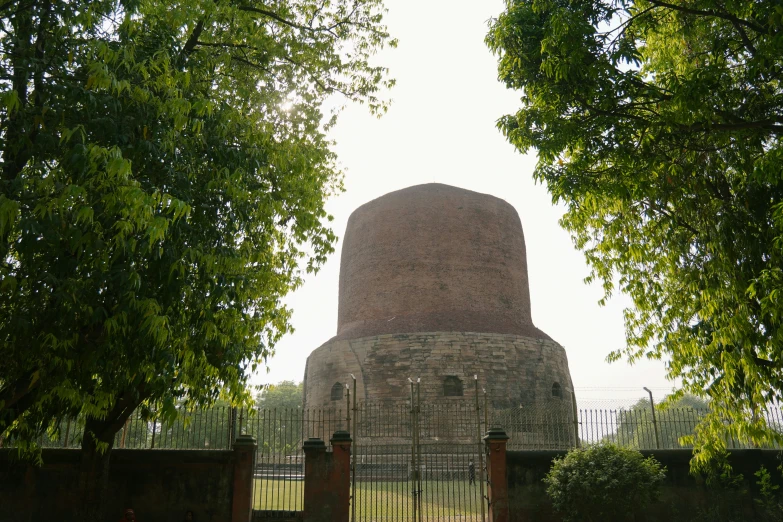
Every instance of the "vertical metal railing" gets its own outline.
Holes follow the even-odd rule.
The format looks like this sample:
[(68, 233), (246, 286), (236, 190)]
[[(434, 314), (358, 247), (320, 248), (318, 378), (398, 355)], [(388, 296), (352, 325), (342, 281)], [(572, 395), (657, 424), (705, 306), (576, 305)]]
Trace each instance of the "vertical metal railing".
[[(481, 482), (477, 436), (480, 416), (485, 415), (484, 424), (488, 424), (486, 411), (476, 413), (470, 395), (443, 403), (422, 402), (422, 384), (414, 381), (408, 404), (357, 402), (357, 412), (352, 418), (356, 425), (354, 464), (352, 516), (358, 521), (392, 521), (423, 522), (429, 520), (455, 520), (477, 522), (481, 520), (482, 499), (479, 490)], [(471, 466), (475, 471), (471, 480)]]
[(419, 448), (420, 423), (419, 421), (420, 405), (417, 400), (416, 390), (420, 385), (420, 380), (415, 384), (409, 377), (410, 389), (411, 435), (411, 452), (412, 504), (413, 518), (414, 522), (420, 522), (421, 518), (421, 467), (418, 456)]
[(357, 404), (357, 381), (355, 376), (351, 374), (353, 385), (353, 402), (352, 406), (353, 416), (353, 424), (350, 429), (350, 432), (353, 438), (353, 442), (351, 460), (351, 522), (355, 522), (356, 518), (356, 456), (359, 451), (359, 440), (357, 428), (358, 411)]
[(347, 429), (350, 421), (350, 412), (345, 412), (341, 409), (326, 409), (277, 408), (239, 412), (240, 430), (256, 438), (258, 446), (254, 476), (253, 493), (253, 508), (260, 511), (275, 512), (299, 512), (303, 510), (304, 494), (303, 482), (304, 476), (304, 456), (301, 444), (309, 437), (318, 437), (327, 441), (335, 431)]
[(484, 486), (488, 476), (485, 469), (484, 460), (483, 435), (481, 424), (481, 414), (479, 402), (478, 385), (478, 375), (474, 375), (475, 393), (476, 422), (477, 434), (477, 452), (479, 460), (479, 476), (478, 478), (480, 490), (481, 518), (482, 522), (485, 522), (485, 504), (484, 499), (489, 497), (485, 497)]
[[(683, 436), (693, 434), (700, 420), (708, 414), (708, 410), (693, 408), (656, 408), (654, 420), (651, 408), (605, 409), (572, 409), (558, 404), (551, 408), (530, 408), (490, 409), (485, 404), (482, 420), (475, 417), (475, 403), (471, 409), (473, 419), (469, 425), (455, 416), (451, 436), (475, 438), (477, 422), (486, 430), (489, 419), (510, 434), (509, 449), (565, 449), (579, 445), (606, 442), (642, 449), (663, 449), (690, 448), (679, 441)], [(267, 429), (281, 429), (281, 416), (291, 412), (218, 406), (204, 410), (180, 410), (175, 421), (166, 421), (150, 412), (135, 411), (116, 434), (114, 447), (120, 449), (230, 449), (236, 436), (244, 431), (254, 435), (262, 430), (259, 423), (266, 422)], [(355, 402), (347, 405), (351, 415), (339, 414), (333, 409), (308, 410), (294, 409), (303, 418), (295, 423), (309, 436), (318, 436), (327, 441), (335, 429), (347, 429), (353, 433), (357, 445), (384, 437), (408, 437), (412, 419), (408, 406), (393, 402), (372, 404), (357, 399), (355, 391), (351, 390)], [(80, 449), (84, 425), (83, 418), (60, 419), (59, 425), (37, 441), (42, 447)], [(461, 414), (456, 410), (450, 410), (458, 401), (444, 404), (430, 402), (415, 420), (420, 424), (420, 439), (436, 437), (440, 426), (448, 423), (447, 416)], [(783, 417), (780, 406), (771, 405), (759, 411), (758, 421), (776, 433), (783, 434)], [(756, 446), (732, 436), (725, 439), (729, 449), (754, 447), (781, 449), (779, 439)], [(6, 447), (13, 444), (13, 439), (5, 441)], [(264, 437), (274, 436), (265, 432)]]

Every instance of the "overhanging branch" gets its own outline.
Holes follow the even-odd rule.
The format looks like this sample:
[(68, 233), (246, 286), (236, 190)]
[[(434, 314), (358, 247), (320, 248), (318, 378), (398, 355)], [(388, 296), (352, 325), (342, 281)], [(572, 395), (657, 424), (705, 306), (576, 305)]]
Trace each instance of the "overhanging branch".
[(768, 31), (762, 26), (728, 13), (711, 9), (704, 10), (686, 7), (658, 0), (649, 0), (652, 5), (668, 8), (677, 11), (698, 16), (704, 16), (721, 18), (736, 24), (747, 27), (761, 34), (768, 34)]

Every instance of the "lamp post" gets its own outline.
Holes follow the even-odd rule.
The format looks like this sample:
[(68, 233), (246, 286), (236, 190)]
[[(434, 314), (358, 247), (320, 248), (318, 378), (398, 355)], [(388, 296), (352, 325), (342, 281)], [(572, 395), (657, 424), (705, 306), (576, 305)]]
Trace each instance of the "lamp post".
[(648, 392), (650, 400), (652, 414), (652, 418), (654, 429), (656, 445), (656, 449), (660, 449), (660, 444), (658, 431), (654, 404), (652, 392), (647, 387), (643, 387), (644, 390)]

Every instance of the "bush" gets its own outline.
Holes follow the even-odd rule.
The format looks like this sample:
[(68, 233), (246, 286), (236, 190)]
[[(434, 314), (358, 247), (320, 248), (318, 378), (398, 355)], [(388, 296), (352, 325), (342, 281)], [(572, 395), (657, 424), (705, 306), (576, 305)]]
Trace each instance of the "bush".
[[(759, 497), (754, 499), (757, 505), (757, 513), (761, 516), (761, 520), (780, 521), (783, 517), (783, 503), (780, 494), (780, 486), (774, 483), (770, 472), (763, 466), (754, 474), (757, 478), (757, 484), (759, 488)], [(783, 464), (777, 469), (783, 472)]]
[(665, 468), (652, 457), (646, 459), (638, 451), (611, 445), (601, 445), (582, 449), (571, 450), (565, 457), (554, 460), (553, 465), (544, 480), (547, 485), (547, 492), (555, 507), (567, 522), (619, 521), (632, 520), (657, 496), (659, 487), (665, 476)]

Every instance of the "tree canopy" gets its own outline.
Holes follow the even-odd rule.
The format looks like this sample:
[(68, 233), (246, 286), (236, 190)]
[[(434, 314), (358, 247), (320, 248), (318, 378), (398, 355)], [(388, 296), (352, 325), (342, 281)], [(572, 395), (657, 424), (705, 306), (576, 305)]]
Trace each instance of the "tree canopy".
[(519, 151), (538, 150), (538, 162), (534, 175), (567, 210), (561, 222), (584, 252), (592, 271), (587, 279), (601, 281), (608, 298), (617, 288), (631, 297), (634, 305), (625, 314), (627, 346), (611, 354), (609, 359), (646, 357), (666, 360), (668, 375), (693, 394), (710, 396), (712, 407), (700, 430), (700, 448), (712, 453), (726, 448), (721, 433), (762, 442), (778, 436), (763, 420), (762, 410), (778, 402), (783, 394), (783, 248), (783, 149), (779, 140), (783, 131), (783, 6), (772, 0), (705, 0), (507, 0), (505, 11), (491, 23), (486, 43), (499, 58), (499, 79), (512, 89), (521, 90), (521, 109), (498, 120), (499, 128)]
[(302, 449), (303, 436), (307, 438), (306, 429), (309, 416), (303, 411), (303, 382), (282, 381), (276, 384), (266, 384), (256, 398), (257, 410), (250, 415), (260, 416), (260, 419), (248, 418), (248, 433), (256, 436), (259, 441), (259, 452), (263, 454), (272, 454), (287, 455), (294, 454)]
[(321, 109), (326, 98), (335, 95), (364, 104), (379, 115), (386, 108), (379, 91), (391, 85), (386, 69), (370, 63), (374, 52), (393, 43), (382, 23), (381, 0), (283, 0), (264, 3), (252, 0), (100, 0), (89, 2), (22, 0), (0, 3), (0, 434), (23, 445), (65, 417), (85, 417), (83, 448), (108, 447), (128, 416), (142, 403), (152, 406), (162, 420), (176, 415), (177, 406), (209, 405), (225, 390), (232, 402), (250, 401), (246, 377), (271, 354), (278, 339), (291, 329), (282, 297), (301, 282), (302, 270), (316, 270), (334, 247), (323, 200), (341, 189), (341, 175), (324, 131), (334, 120)]
[(301, 410), (303, 405), (303, 382), (298, 382), (290, 381), (282, 381), (276, 384), (265, 385), (256, 398), (256, 406), (260, 409), (278, 409)]

